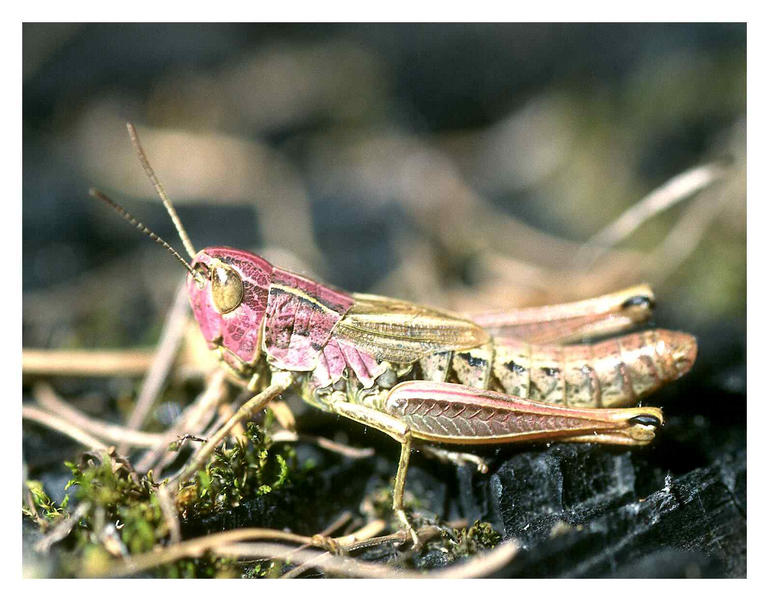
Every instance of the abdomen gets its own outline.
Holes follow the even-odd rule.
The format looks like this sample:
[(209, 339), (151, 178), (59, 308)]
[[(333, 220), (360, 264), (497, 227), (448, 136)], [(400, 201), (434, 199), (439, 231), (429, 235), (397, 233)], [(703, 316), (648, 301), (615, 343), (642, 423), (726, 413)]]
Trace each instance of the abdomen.
[(491, 343), (468, 350), (433, 355), (420, 361), (422, 378), (430, 380), (454, 382), (548, 403), (584, 407), (616, 407), (632, 405), (638, 400), (687, 372), (696, 356), (696, 340), (688, 334), (663, 330), (651, 330), (595, 343), (566, 346), (536, 345), (512, 339), (496, 339)]

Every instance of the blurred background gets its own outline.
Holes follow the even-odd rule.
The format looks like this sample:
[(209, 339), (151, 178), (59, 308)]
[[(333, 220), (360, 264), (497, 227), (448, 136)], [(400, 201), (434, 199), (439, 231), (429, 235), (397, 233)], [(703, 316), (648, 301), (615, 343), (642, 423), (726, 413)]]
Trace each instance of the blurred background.
[[(746, 25), (712, 24), (24, 24), (23, 37), (23, 344), (35, 348), (128, 348), (155, 344), (184, 272), (177, 261), (87, 194), (91, 186), (104, 190), (180, 251), (184, 249), (133, 151), (124, 124), (132, 121), (196, 248), (221, 244), (256, 251), (276, 264), (351, 291), (383, 294), (463, 312), (578, 300), (648, 281), (658, 296), (654, 325), (696, 334), (700, 355), (692, 373), (659, 399), (670, 419), (662, 440), (650, 451), (656, 480), (709, 465), (722, 455), (746, 456)], [(701, 184), (668, 209), (625, 213), (670, 179), (694, 168)], [(63, 460), (38, 429), (25, 427), (25, 459), (33, 475)], [(745, 571), (743, 536), (736, 528), (736, 550), (723, 553), (729, 575)], [(117, 391), (133, 395), (136, 383), (122, 382)], [(745, 487), (745, 471), (736, 469), (737, 492)], [(84, 390), (64, 381), (63, 392), (78, 395)]]
[[(24, 33), (23, 344), (48, 347), (94, 347), (151, 343), (182, 273), (178, 263), (86, 194), (91, 185), (106, 190), (174, 246), (182, 246), (135, 156), (124, 127), (125, 120), (135, 122), (153, 166), (176, 204), (195, 246), (226, 245), (259, 251), (276, 263), (350, 290), (388, 294), (458, 310), (522, 306), (584, 298), (645, 280), (655, 286), (664, 325), (721, 336), (745, 333), (745, 147), (746, 29), (740, 24), (523, 24), (313, 25), (25, 24)], [(658, 186), (687, 169), (715, 160), (730, 161), (726, 177), (699, 195), (655, 216), (594, 260), (583, 245)]]

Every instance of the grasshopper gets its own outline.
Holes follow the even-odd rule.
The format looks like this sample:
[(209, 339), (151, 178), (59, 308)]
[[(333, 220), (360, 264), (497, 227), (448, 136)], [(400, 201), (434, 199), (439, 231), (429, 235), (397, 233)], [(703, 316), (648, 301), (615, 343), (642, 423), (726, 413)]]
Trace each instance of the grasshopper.
[(649, 444), (663, 423), (662, 411), (654, 406), (630, 407), (655, 390), (688, 372), (696, 358), (696, 339), (689, 334), (656, 329), (591, 344), (563, 345), (587, 335), (619, 333), (648, 318), (655, 299), (646, 284), (580, 302), (512, 311), (462, 315), (379, 296), (344, 292), (275, 266), (256, 254), (220, 245), (196, 252), (171, 202), (150, 165), (132, 124), (127, 128), (142, 165), (165, 206), (189, 256), (189, 261), (110, 198), (92, 189), (91, 194), (113, 207), (121, 216), (170, 251), (187, 270), (186, 285), (193, 314), (208, 345), (230, 373), (254, 393), (251, 415), (291, 387), (309, 404), (389, 434), (401, 447), (393, 494), (393, 510), (416, 547), (420, 542), (403, 507), (404, 485), (413, 444), (465, 445), (557, 440), (635, 446)]

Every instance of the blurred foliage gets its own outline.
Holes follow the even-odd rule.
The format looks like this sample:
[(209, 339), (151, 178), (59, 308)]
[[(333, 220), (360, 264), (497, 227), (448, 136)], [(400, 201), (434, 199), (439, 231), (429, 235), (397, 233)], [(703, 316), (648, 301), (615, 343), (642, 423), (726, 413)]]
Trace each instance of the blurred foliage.
[[(725, 317), (743, 319), (745, 311), (745, 26), (736, 24), (151, 25), (27, 25), (24, 29), (24, 340), (27, 345), (66, 346), (134, 345), (152, 340), (180, 271), (174, 262), (86, 195), (89, 186), (105, 187), (167, 240), (177, 239), (135, 157), (123, 126), (126, 119), (137, 123), (152, 164), (177, 204), (196, 247), (215, 244), (256, 249), (280, 264), (352, 290), (384, 293), (456, 309), (531, 305), (596, 295), (645, 279), (655, 287), (669, 320), (703, 328)], [(671, 258), (653, 253), (694, 200), (652, 219), (603, 262), (587, 270), (573, 261), (582, 243), (655, 187), (685, 169), (718, 157), (732, 160), (728, 182), (698, 196), (719, 207), (708, 219), (691, 226), (702, 230), (693, 247)]]

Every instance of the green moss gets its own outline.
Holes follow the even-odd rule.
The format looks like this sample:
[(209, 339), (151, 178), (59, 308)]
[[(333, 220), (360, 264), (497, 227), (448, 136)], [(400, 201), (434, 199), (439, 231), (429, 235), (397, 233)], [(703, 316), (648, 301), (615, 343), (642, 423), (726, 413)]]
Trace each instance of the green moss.
[[(87, 564), (95, 561), (95, 550), (89, 546), (104, 546), (113, 554), (124, 548), (131, 554), (138, 554), (149, 550), (168, 537), (168, 529), (156, 494), (157, 486), (151, 475), (139, 476), (129, 462), (112, 451), (98, 455), (85, 455), (79, 463), (66, 463), (74, 475), (67, 485), (67, 489), (73, 488), (76, 500), (81, 503), (86, 502), (91, 506), (74, 532), (76, 539), (76, 549), (82, 549), (83, 559)], [(117, 539), (105, 540), (98, 538), (102, 524), (114, 524)]]
[[(62, 545), (59, 576), (79, 576), (100, 573), (117, 557), (143, 553), (168, 542), (169, 532), (157, 493), (159, 485), (150, 473), (140, 476), (128, 461), (112, 450), (101, 454), (84, 454), (78, 462), (65, 463), (73, 474), (66, 486), (79, 506), (88, 506), (82, 517)], [(255, 424), (248, 424), (245, 439), (228, 448), (220, 448), (192, 482), (181, 488), (176, 501), (180, 514), (187, 516), (205, 514), (236, 506), (246, 498), (267, 494), (287, 484), (296, 461), (293, 447), (271, 448), (271, 441)], [(207, 554), (200, 557), (184, 559), (155, 568), (152, 575), (163, 577), (228, 577), (244, 575), (244, 570), (234, 559), (217, 557)], [(40, 482), (30, 480), (27, 484), (34, 509), (25, 505), (22, 511), (45, 531), (61, 520), (70, 516), (67, 506), (69, 494), (59, 506), (48, 496)], [(264, 570), (260, 576), (274, 576), (272, 570)]]
[[(390, 520), (398, 525), (394, 529), (399, 529), (399, 522), (394, 514), (392, 509), (393, 505), (394, 477), (388, 484), (376, 488), (368, 494), (363, 504), (368, 507), (366, 511), (369, 517)], [(419, 517), (418, 512), (424, 505), (422, 501), (406, 488), (404, 493), (403, 502), (404, 509), (415, 518)]]
[(236, 507), (245, 499), (269, 493), (284, 486), (289, 480), (289, 476), (296, 464), (294, 447), (284, 446), (278, 452), (271, 448), (271, 442), (263, 430), (250, 422), (246, 429), (246, 439), (236, 441), (232, 447), (221, 447), (216, 450), (212, 459), (203, 470), (198, 471), (197, 476), (180, 490), (177, 503), (180, 511), (185, 517), (198, 516)]
[[(29, 491), (32, 502), (36, 511), (27, 506), (22, 506), (22, 513), (40, 523), (42, 528), (46, 530), (52, 525), (60, 520), (70, 515), (66, 509), (69, 502), (69, 495), (66, 495), (61, 505), (57, 505), (48, 495), (45, 491), (41, 482), (34, 480), (30, 480), (25, 483)], [(44, 520), (40, 522), (40, 516), (41, 512)]]
[(279, 578), (285, 571), (285, 564), (281, 561), (266, 561), (247, 566), (243, 571), (242, 577), (250, 579), (253, 578), (263, 578), (270, 579)]
[(448, 537), (448, 549), (455, 559), (474, 555), (486, 551), (495, 547), (501, 541), (502, 537), (488, 522), (475, 521), (472, 526), (468, 528), (454, 529)]

